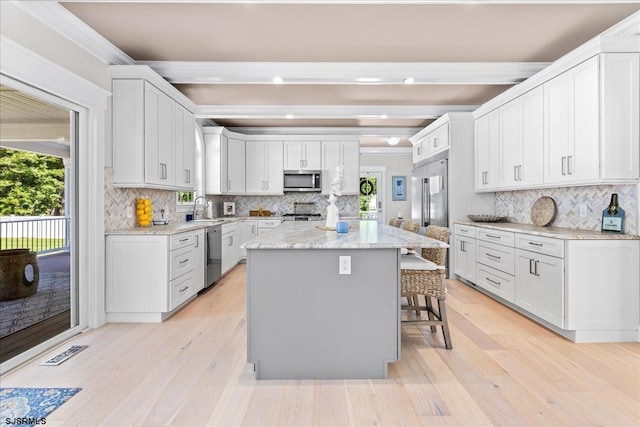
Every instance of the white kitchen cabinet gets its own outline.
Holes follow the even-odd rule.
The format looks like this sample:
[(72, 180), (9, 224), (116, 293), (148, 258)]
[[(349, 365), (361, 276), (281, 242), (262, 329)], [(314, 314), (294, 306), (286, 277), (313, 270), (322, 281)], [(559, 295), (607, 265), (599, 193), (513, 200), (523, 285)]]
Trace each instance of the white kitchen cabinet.
[(425, 136), (412, 143), (413, 163), (416, 164), (420, 162), (426, 158), (425, 149), (428, 144), (428, 140), (426, 136)]
[(237, 264), (240, 258), (240, 234), (237, 223), (228, 223), (222, 225), (222, 258), (221, 265), (222, 274), (226, 273), (230, 270)]
[(321, 154), (322, 146), (321, 141), (284, 141), (284, 170), (321, 170), (322, 166), (321, 161)]
[(246, 249), (242, 248), (243, 244), (257, 236), (258, 228), (258, 220), (245, 220), (239, 223), (241, 240), (240, 243), (240, 259), (246, 259)]
[(245, 188), (245, 141), (238, 139), (229, 137), (227, 145), (227, 194), (245, 194)]
[(495, 110), (476, 120), (475, 149), (475, 185), (477, 191), (493, 190), (499, 186), (500, 182), (500, 161), (501, 157), (500, 148), (500, 110)]
[(174, 139), (175, 143), (174, 149), (175, 173), (175, 178), (176, 186), (187, 190), (195, 187), (195, 120), (192, 114), (183, 107), (177, 104), (174, 113), (174, 131), (175, 135)]
[(476, 283), (476, 250), (475, 227), (465, 225), (455, 224), (455, 273), (460, 277), (473, 283)]
[(106, 239), (106, 304), (107, 320), (113, 322), (160, 322), (170, 315), (178, 308), (197, 295), (204, 285), (204, 231), (201, 229), (172, 235), (118, 234), (108, 235)]
[(515, 188), (543, 184), (543, 128), (544, 108), (542, 87), (538, 87), (500, 107), (501, 121), (501, 177), (500, 188)]
[[(121, 187), (137, 187), (173, 190), (195, 189), (195, 181), (187, 182), (185, 169), (192, 170), (195, 128), (195, 122), (191, 113), (171, 97), (146, 80), (138, 78), (126, 79), (112, 79), (113, 100), (112, 105), (112, 121), (114, 185)], [(189, 140), (184, 137), (191, 134)]]
[(227, 190), (227, 149), (228, 143), (227, 136), (223, 134), (223, 128), (219, 127), (203, 127), (203, 134), (205, 153), (205, 194), (216, 195), (226, 194)]
[(515, 304), (546, 321), (560, 328), (564, 328), (564, 260), (562, 259), (516, 248), (516, 271)]
[(257, 235), (261, 235), (263, 233), (267, 232), (272, 229), (282, 224), (282, 220), (280, 219), (259, 219), (258, 222)]
[(258, 141), (248, 140), (246, 143), (246, 194), (260, 194), (283, 195), (283, 143), (280, 141)]
[(359, 183), (360, 172), (359, 165), (359, 141), (322, 141), (322, 194), (329, 194), (331, 189), (331, 184), (334, 178), (336, 170), (336, 166), (344, 165), (344, 177), (341, 184), (341, 190), (343, 195), (359, 195)]
[(565, 183), (598, 180), (599, 174), (599, 57), (596, 56), (550, 80), (544, 84), (545, 109), (545, 136), (544, 140), (545, 156), (544, 183)]
[(445, 123), (431, 133), (427, 135), (427, 139), (428, 145), (427, 152), (425, 153), (426, 157), (433, 155), (445, 150), (449, 147), (449, 127), (448, 123)]

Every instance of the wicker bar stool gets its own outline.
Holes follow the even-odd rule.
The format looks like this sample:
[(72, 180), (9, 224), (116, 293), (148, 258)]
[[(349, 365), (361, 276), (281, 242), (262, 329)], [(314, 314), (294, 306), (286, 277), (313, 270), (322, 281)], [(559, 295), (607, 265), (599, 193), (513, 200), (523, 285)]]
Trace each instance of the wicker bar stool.
[[(442, 327), (445, 345), (448, 350), (452, 348), (445, 303), (446, 298), (445, 265), (447, 251), (446, 248), (422, 248), (422, 258), (416, 256), (406, 255), (401, 256), (401, 296), (407, 298), (407, 304), (400, 307), (404, 310), (415, 311), (416, 319), (402, 320), (402, 323), (423, 323), (431, 326), (431, 331), (435, 332), (438, 325)], [(425, 236), (448, 243), (450, 232), (448, 228), (430, 225), (426, 227)], [(425, 295), (425, 306), (420, 306), (418, 295)], [(437, 311), (433, 305), (432, 298), (437, 299)], [(427, 319), (422, 318), (421, 311), (427, 311)]]
[(400, 227), (401, 223), (402, 225), (403, 220), (398, 218), (393, 218), (389, 221), (389, 225), (396, 227)]
[(420, 227), (418, 223), (415, 222), (410, 220), (406, 220), (401, 224), (401, 228), (406, 231), (417, 233)]

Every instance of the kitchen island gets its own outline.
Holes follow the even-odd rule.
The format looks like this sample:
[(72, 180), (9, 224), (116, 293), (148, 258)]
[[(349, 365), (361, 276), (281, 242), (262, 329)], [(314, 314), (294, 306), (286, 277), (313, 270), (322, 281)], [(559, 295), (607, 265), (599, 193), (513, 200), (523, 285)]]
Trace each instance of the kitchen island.
[(415, 247), (449, 247), (442, 242), (373, 221), (349, 221), (349, 232), (342, 234), (306, 222), (288, 222), (246, 243), (247, 257), (247, 358), (254, 366), (257, 379), (364, 379), (387, 378), (387, 363), (400, 359), (400, 248)]

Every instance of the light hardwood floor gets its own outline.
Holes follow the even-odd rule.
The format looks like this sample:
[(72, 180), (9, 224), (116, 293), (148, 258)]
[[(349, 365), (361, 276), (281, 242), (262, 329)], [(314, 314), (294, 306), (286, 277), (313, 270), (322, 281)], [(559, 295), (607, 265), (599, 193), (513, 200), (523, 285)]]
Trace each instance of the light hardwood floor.
[[(640, 425), (640, 344), (573, 344), (457, 281), (450, 282), (447, 303), (454, 350), (444, 350), (440, 332), (432, 335), (428, 327), (404, 326), (402, 333), (402, 360), (389, 365), (389, 380), (279, 381), (256, 381), (246, 358), (245, 265), (240, 265), (217, 285), (163, 324), (110, 324), (78, 336), (41, 357), (1, 377), (1, 387), (83, 387), (82, 391), (47, 417), (47, 426), (139, 425), (144, 426), (309, 425), (472, 426), (493, 425), (504, 426), (539, 425), (543, 426)], [(90, 347), (58, 367), (43, 367), (38, 364), (73, 344), (86, 344)]]

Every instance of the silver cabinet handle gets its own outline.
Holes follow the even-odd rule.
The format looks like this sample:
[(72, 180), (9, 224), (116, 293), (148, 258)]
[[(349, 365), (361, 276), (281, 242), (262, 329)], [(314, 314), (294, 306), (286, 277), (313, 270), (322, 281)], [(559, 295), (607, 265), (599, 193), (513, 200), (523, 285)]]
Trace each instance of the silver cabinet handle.
[(183, 293), (185, 291), (190, 287), (186, 286), (178, 291), (180, 292), (178, 293)]
[(501, 237), (499, 236), (487, 234), (484, 235), (489, 238), (500, 239)]
[(486, 280), (496, 285), (500, 286), (501, 284), (501, 282), (498, 282), (493, 280), (488, 277), (486, 277)]
[(486, 253), (486, 255), (492, 258), (500, 260), (498, 259), (502, 259), (500, 258), (502, 257), (498, 256), (488, 253)]
[(572, 157), (574, 156), (567, 156), (567, 174), (569, 175), (573, 175), (572, 164)]
[(199, 246), (199, 235), (194, 236), (196, 237), (196, 243), (195, 247), (198, 248)]
[(440, 138), (434, 138), (434, 148), (437, 148), (438, 146), (438, 139)]
[(539, 262), (537, 259), (534, 264), (534, 275), (539, 277), (538, 268)]
[(181, 265), (189, 261), (188, 257), (187, 259), (185, 259), (181, 261), (179, 261), (180, 266)]
[(565, 156), (564, 155), (561, 159), (561, 173), (563, 176), (566, 175), (566, 161), (567, 157)]
[(230, 191), (231, 187), (231, 181), (232, 180), (228, 179), (228, 184), (227, 191)]
[(535, 260), (531, 259), (529, 261), (529, 268), (530, 266), (529, 272), (530, 274), (534, 274), (534, 261)]
[(538, 247), (542, 247), (543, 245), (542, 243), (532, 242), (528, 242), (529, 245), (538, 246)]
[(166, 163), (160, 163), (160, 178), (163, 179), (167, 179), (167, 167)]
[(517, 170), (518, 166), (514, 166), (513, 169), (513, 173), (514, 181), (518, 181)]

